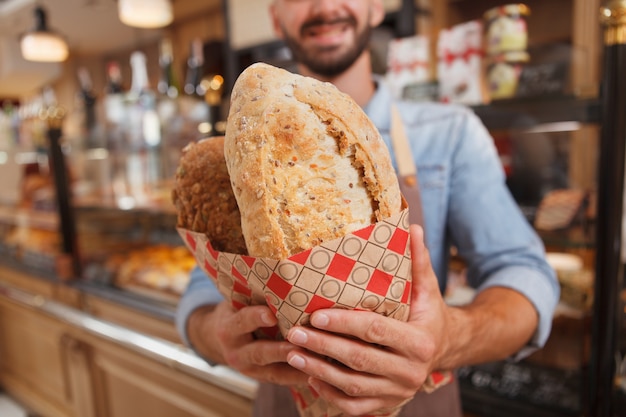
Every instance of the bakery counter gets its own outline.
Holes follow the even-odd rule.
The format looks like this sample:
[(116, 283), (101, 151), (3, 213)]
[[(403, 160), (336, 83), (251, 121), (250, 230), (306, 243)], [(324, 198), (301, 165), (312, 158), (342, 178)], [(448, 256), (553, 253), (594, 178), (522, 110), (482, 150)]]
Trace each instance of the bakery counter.
[(146, 296), (131, 292), (106, 284), (79, 281), (70, 285), (82, 292), (87, 297), (94, 297), (110, 303), (142, 313), (167, 322), (174, 323), (174, 319), (176, 308), (175, 304), (169, 302), (165, 302), (147, 295)]
[[(177, 297), (171, 296), (167, 298), (160, 296), (157, 291), (141, 293), (137, 291), (130, 291), (122, 287), (117, 286), (101, 273), (94, 277), (69, 280), (60, 279), (53, 265), (46, 261), (29, 262), (24, 260), (19, 260), (5, 254), (0, 254), (0, 282), (5, 281), (20, 288), (25, 287), (29, 290), (35, 289), (37, 293), (44, 291), (43, 295), (50, 295), (62, 288), (68, 292), (76, 292), (81, 294), (81, 298), (98, 298), (121, 307), (131, 309), (138, 312), (169, 323), (173, 323), (175, 314)], [(73, 305), (78, 308), (82, 308), (83, 300)], [(42, 287), (51, 287), (43, 291)]]
[(9, 267), (0, 262), (0, 386), (38, 414), (44, 417), (86, 417), (104, 415), (205, 416), (235, 417), (250, 415), (252, 401), (256, 392), (256, 382), (224, 366), (211, 366), (180, 343), (173, 324), (174, 306), (91, 283), (68, 283)]

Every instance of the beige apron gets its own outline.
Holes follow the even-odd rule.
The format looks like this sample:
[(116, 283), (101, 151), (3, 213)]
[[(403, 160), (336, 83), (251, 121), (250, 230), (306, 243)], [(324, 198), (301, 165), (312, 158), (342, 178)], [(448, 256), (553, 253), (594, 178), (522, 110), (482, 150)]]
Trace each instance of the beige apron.
[[(409, 218), (411, 223), (424, 225), (420, 191), (417, 173), (412, 154), (401, 117), (395, 105), (392, 105), (391, 114), (392, 112), (390, 135), (398, 169), (398, 178), (401, 190), (409, 206)], [(450, 383), (429, 394), (420, 392), (408, 403), (404, 407), (398, 417), (462, 417), (462, 413), (458, 381), (454, 379)], [(253, 417), (298, 417), (299, 415), (291, 394), (288, 388), (269, 384), (261, 384), (255, 401)]]
[[(444, 386), (429, 394), (422, 392), (417, 393), (415, 397), (408, 403), (404, 407), (398, 417), (462, 417), (459, 387), (455, 379), (453, 382)], [(255, 401), (254, 408), (253, 417), (300, 417), (292, 396), (288, 388), (269, 384), (261, 384)]]

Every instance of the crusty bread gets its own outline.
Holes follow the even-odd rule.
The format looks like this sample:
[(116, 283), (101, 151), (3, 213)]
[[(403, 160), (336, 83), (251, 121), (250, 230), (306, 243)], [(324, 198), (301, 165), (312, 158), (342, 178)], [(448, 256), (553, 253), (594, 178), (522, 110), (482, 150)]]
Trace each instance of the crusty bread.
[(224, 136), (217, 136), (188, 144), (183, 150), (175, 177), (175, 184), (172, 193), (172, 199), (177, 212), (177, 226), (197, 232), (206, 234), (215, 250), (239, 254), (247, 254), (245, 243), (241, 229), (241, 216), (232, 190), (224, 156)]
[(231, 98), (231, 106), (227, 125), (224, 151), (233, 189), (242, 215), (242, 230), (250, 256), (281, 259), (354, 231), (397, 213), (401, 210), (401, 194), (388, 151), (377, 129), (358, 105), (347, 95), (339, 91), (334, 85), (298, 75), (266, 64), (254, 64), (246, 69), (236, 81)]

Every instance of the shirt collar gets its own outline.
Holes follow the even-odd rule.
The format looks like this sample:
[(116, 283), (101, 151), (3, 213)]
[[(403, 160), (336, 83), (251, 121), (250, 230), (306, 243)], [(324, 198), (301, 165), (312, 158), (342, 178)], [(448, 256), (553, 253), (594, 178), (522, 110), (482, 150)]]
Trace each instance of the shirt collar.
[(363, 109), (368, 116), (372, 121), (379, 131), (389, 131), (391, 118), (390, 116), (392, 100), (391, 92), (384, 82), (383, 78), (380, 76), (374, 75), (374, 81), (377, 87), (375, 92), (369, 102), (365, 105)]

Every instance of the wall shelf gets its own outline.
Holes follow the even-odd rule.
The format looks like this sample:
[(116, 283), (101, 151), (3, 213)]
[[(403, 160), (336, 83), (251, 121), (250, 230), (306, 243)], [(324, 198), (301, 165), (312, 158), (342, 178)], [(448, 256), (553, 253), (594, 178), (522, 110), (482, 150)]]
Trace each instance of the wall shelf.
[(559, 96), (557, 97), (549, 97), (503, 100), (495, 101), (487, 105), (472, 106), (473, 110), (490, 130), (509, 129), (526, 129), (540, 124), (565, 122), (596, 123), (600, 122), (601, 110), (599, 99), (580, 99), (570, 96)]

